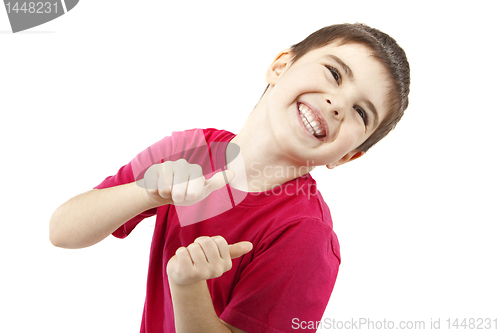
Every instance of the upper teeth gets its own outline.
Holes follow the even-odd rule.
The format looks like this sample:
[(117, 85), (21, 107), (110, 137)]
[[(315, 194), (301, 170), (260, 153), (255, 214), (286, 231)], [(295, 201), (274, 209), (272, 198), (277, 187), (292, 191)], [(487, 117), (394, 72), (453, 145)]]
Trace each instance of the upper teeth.
[(310, 110), (307, 106), (303, 104), (299, 104), (299, 109), (302, 121), (311, 134), (316, 136), (320, 136), (325, 134), (325, 130), (321, 123), (318, 121), (314, 114), (312, 110)]

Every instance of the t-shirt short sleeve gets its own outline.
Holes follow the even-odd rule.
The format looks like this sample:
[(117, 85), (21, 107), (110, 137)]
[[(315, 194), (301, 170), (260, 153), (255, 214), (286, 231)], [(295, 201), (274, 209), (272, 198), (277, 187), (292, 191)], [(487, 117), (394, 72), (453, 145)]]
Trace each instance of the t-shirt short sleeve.
[(327, 305), (337, 277), (340, 261), (340, 255), (338, 251), (338, 241), (332, 229), (322, 221), (311, 219), (305, 219), (288, 223), (275, 231), (254, 246), (252, 261), (243, 269), (235, 287), (228, 305), (220, 317), (224, 321), (240, 329), (250, 332), (295, 332), (294, 323), (306, 321), (320, 321)]
[[(129, 163), (121, 167), (115, 175), (106, 178), (98, 185), (93, 189), (101, 189), (113, 187), (130, 183), (135, 181), (132, 169), (131, 163)], [(138, 224), (144, 219), (148, 217), (154, 216), (156, 213), (156, 208), (145, 211), (134, 217), (121, 226), (111, 234), (118, 238), (123, 238), (127, 237)]]

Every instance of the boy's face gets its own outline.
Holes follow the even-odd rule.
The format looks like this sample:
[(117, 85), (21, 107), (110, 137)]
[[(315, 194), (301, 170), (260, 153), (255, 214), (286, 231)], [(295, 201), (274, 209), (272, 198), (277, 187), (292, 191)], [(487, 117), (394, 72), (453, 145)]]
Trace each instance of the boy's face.
[(271, 130), (281, 149), (294, 160), (311, 165), (326, 165), (330, 168), (350, 161), (364, 154), (354, 150), (369, 137), (389, 112), (386, 101), (389, 92), (390, 82), (385, 68), (374, 58), (370, 56), (371, 50), (361, 44), (350, 44), (340, 45), (333, 43), (324, 47), (310, 51), (291, 65), (291, 54), (287, 50), (281, 53), (266, 73), (266, 79), (270, 85), (264, 105)]

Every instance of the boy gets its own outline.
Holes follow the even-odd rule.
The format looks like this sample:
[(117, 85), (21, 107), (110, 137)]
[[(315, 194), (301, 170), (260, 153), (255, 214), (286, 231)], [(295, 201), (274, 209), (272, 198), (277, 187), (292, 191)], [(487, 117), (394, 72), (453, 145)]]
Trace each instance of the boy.
[(330, 213), (309, 172), (317, 166), (324, 165), (331, 169), (360, 157), (396, 125), (408, 105), (409, 67), (404, 51), (388, 36), (363, 24), (344, 24), (323, 28), (278, 55), (266, 72), (267, 89), (238, 135), (213, 129), (175, 132), (142, 152), (115, 175), (107, 178), (95, 189), (71, 199), (55, 211), (50, 222), (50, 239), (55, 246), (75, 248), (93, 245), (111, 234), (121, 238), (126, 237), (142, 219), (157, 214), (157, 219), (151, 249), (147, 290), (141, 332), (291, 332), (298, 322), (315, 322), (321, 319), (336, 280), (340, 259), (339, 244), (332, 227)]

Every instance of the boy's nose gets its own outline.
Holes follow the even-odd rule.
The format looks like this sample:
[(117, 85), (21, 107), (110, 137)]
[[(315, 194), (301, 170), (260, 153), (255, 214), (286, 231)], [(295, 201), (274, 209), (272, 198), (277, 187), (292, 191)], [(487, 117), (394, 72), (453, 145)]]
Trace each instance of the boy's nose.
[(336, 98), (335, 99), (331, 98), (327, 98), (326, 101), (327, 105), (328, 115), (331, 116), (338, 121), (340, 121), (343, 119), (345, 111), (345, 103), (343, 103), (340, 99)]

